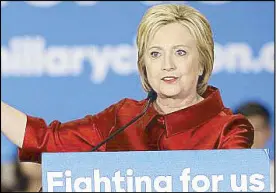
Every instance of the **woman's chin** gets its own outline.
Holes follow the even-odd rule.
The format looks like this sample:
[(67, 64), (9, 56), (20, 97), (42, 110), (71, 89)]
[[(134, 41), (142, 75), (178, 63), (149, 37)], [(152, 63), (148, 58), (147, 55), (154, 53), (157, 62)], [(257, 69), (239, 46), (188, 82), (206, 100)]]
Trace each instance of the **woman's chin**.
[(160, 94), (162, 94), (164, 96), (168, 97), (172, 97), (176, 96), (180, 94), (180, 89), (176, 88), (164, 88), (166, 89), (162, 88), (164, 89), (160, 89)]

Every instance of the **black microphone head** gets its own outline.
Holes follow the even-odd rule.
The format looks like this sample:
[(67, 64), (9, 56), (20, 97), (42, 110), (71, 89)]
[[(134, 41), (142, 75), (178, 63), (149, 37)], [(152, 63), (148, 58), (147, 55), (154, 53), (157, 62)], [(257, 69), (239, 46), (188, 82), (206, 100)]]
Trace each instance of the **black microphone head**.
[(151, 101), (149, 102), (151, 102), (155, 101), (157, 97), (157, 93), (152, 89), (148, 92), (148, 96), (147, 99)]

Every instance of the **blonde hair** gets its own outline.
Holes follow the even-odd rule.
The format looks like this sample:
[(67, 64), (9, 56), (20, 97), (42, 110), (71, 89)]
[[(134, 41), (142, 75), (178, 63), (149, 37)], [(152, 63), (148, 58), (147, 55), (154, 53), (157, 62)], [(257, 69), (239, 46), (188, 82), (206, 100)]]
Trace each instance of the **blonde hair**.
[(207, 19), (197, 10), (189, 6), (185, 5), (162, 4), (155, 6), (151, 7), (145, 14), (142, 19), (139, 26), (136, 40), (138, 51), (138, 67), (143, 88), (147, 92), (151, 91), (151, 87), (148, 81), (144, 59), (143, 59), (145, 51), (149, 38), (161, 27), (168, 24), (173, 23), (180, 23), (188, 28), (192, 36), (196, 39), (197, 43), (197, 47), (199, 54), (199, 63), (203, 69), (203, 74), (199, 78), (197, 89), (198, 94), (201, 95), (204, 93), (208, 85), (208, 81), (213, 69), (214, 57), (214, 44), (212, 36), (212, 31), (209, 23)]

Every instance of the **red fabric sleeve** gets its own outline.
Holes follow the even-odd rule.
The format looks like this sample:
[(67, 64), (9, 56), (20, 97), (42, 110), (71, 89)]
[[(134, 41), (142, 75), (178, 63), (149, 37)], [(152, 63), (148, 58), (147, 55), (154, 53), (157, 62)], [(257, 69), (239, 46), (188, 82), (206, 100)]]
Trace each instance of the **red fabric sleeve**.
[(232, 116), (232, 119), (228, 121), (228, 122), (225, 126), (221, 135), (221, 141), (219, 145), (219, 149), (245, 149), (251, 148), (254, 138), (254, 131), (253, 127), (250, 123), (244, 116), (240, 115), (234, 115), (236, 116)]
[[(47, 125), (43, 119), (35, 117), (27, 116), (27, 121), (24, 139), (22, 148), (19, 149), (19, 157), (20, 161), (36, 162), (41, 163), (41, 152), (83, 152), (90, 151), (95, 146), (108, 136), (110, 130), (115, 126), (116, 122), (116, 117), (117, 111), (124, 101), (124, 99), (118, 103), (93, 116), (89, 115), (81, 119), (76, 120), (64, 123), (62, 123), (56, 120)], [(98, 151), (105, 151), (105, 145), (102, 145)]]

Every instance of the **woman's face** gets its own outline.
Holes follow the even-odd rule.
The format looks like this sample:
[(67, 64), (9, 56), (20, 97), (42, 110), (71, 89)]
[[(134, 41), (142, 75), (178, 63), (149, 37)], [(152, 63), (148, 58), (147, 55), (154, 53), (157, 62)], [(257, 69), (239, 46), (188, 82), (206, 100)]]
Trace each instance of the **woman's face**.
[(151, 86), (159, 96), (166, 97), (186, 97), (192, 94), (196, 94), (198, 78), (202, 73), (202, 70), (199, 65), (199, 54), (196, 45), (196, 41), (189, 32), (188, 28), (178, 23), (173, 23), (161, 27), (158, 30), (149, 41), (148, 46), (145, 53), (145, 63), (148, 81)]

